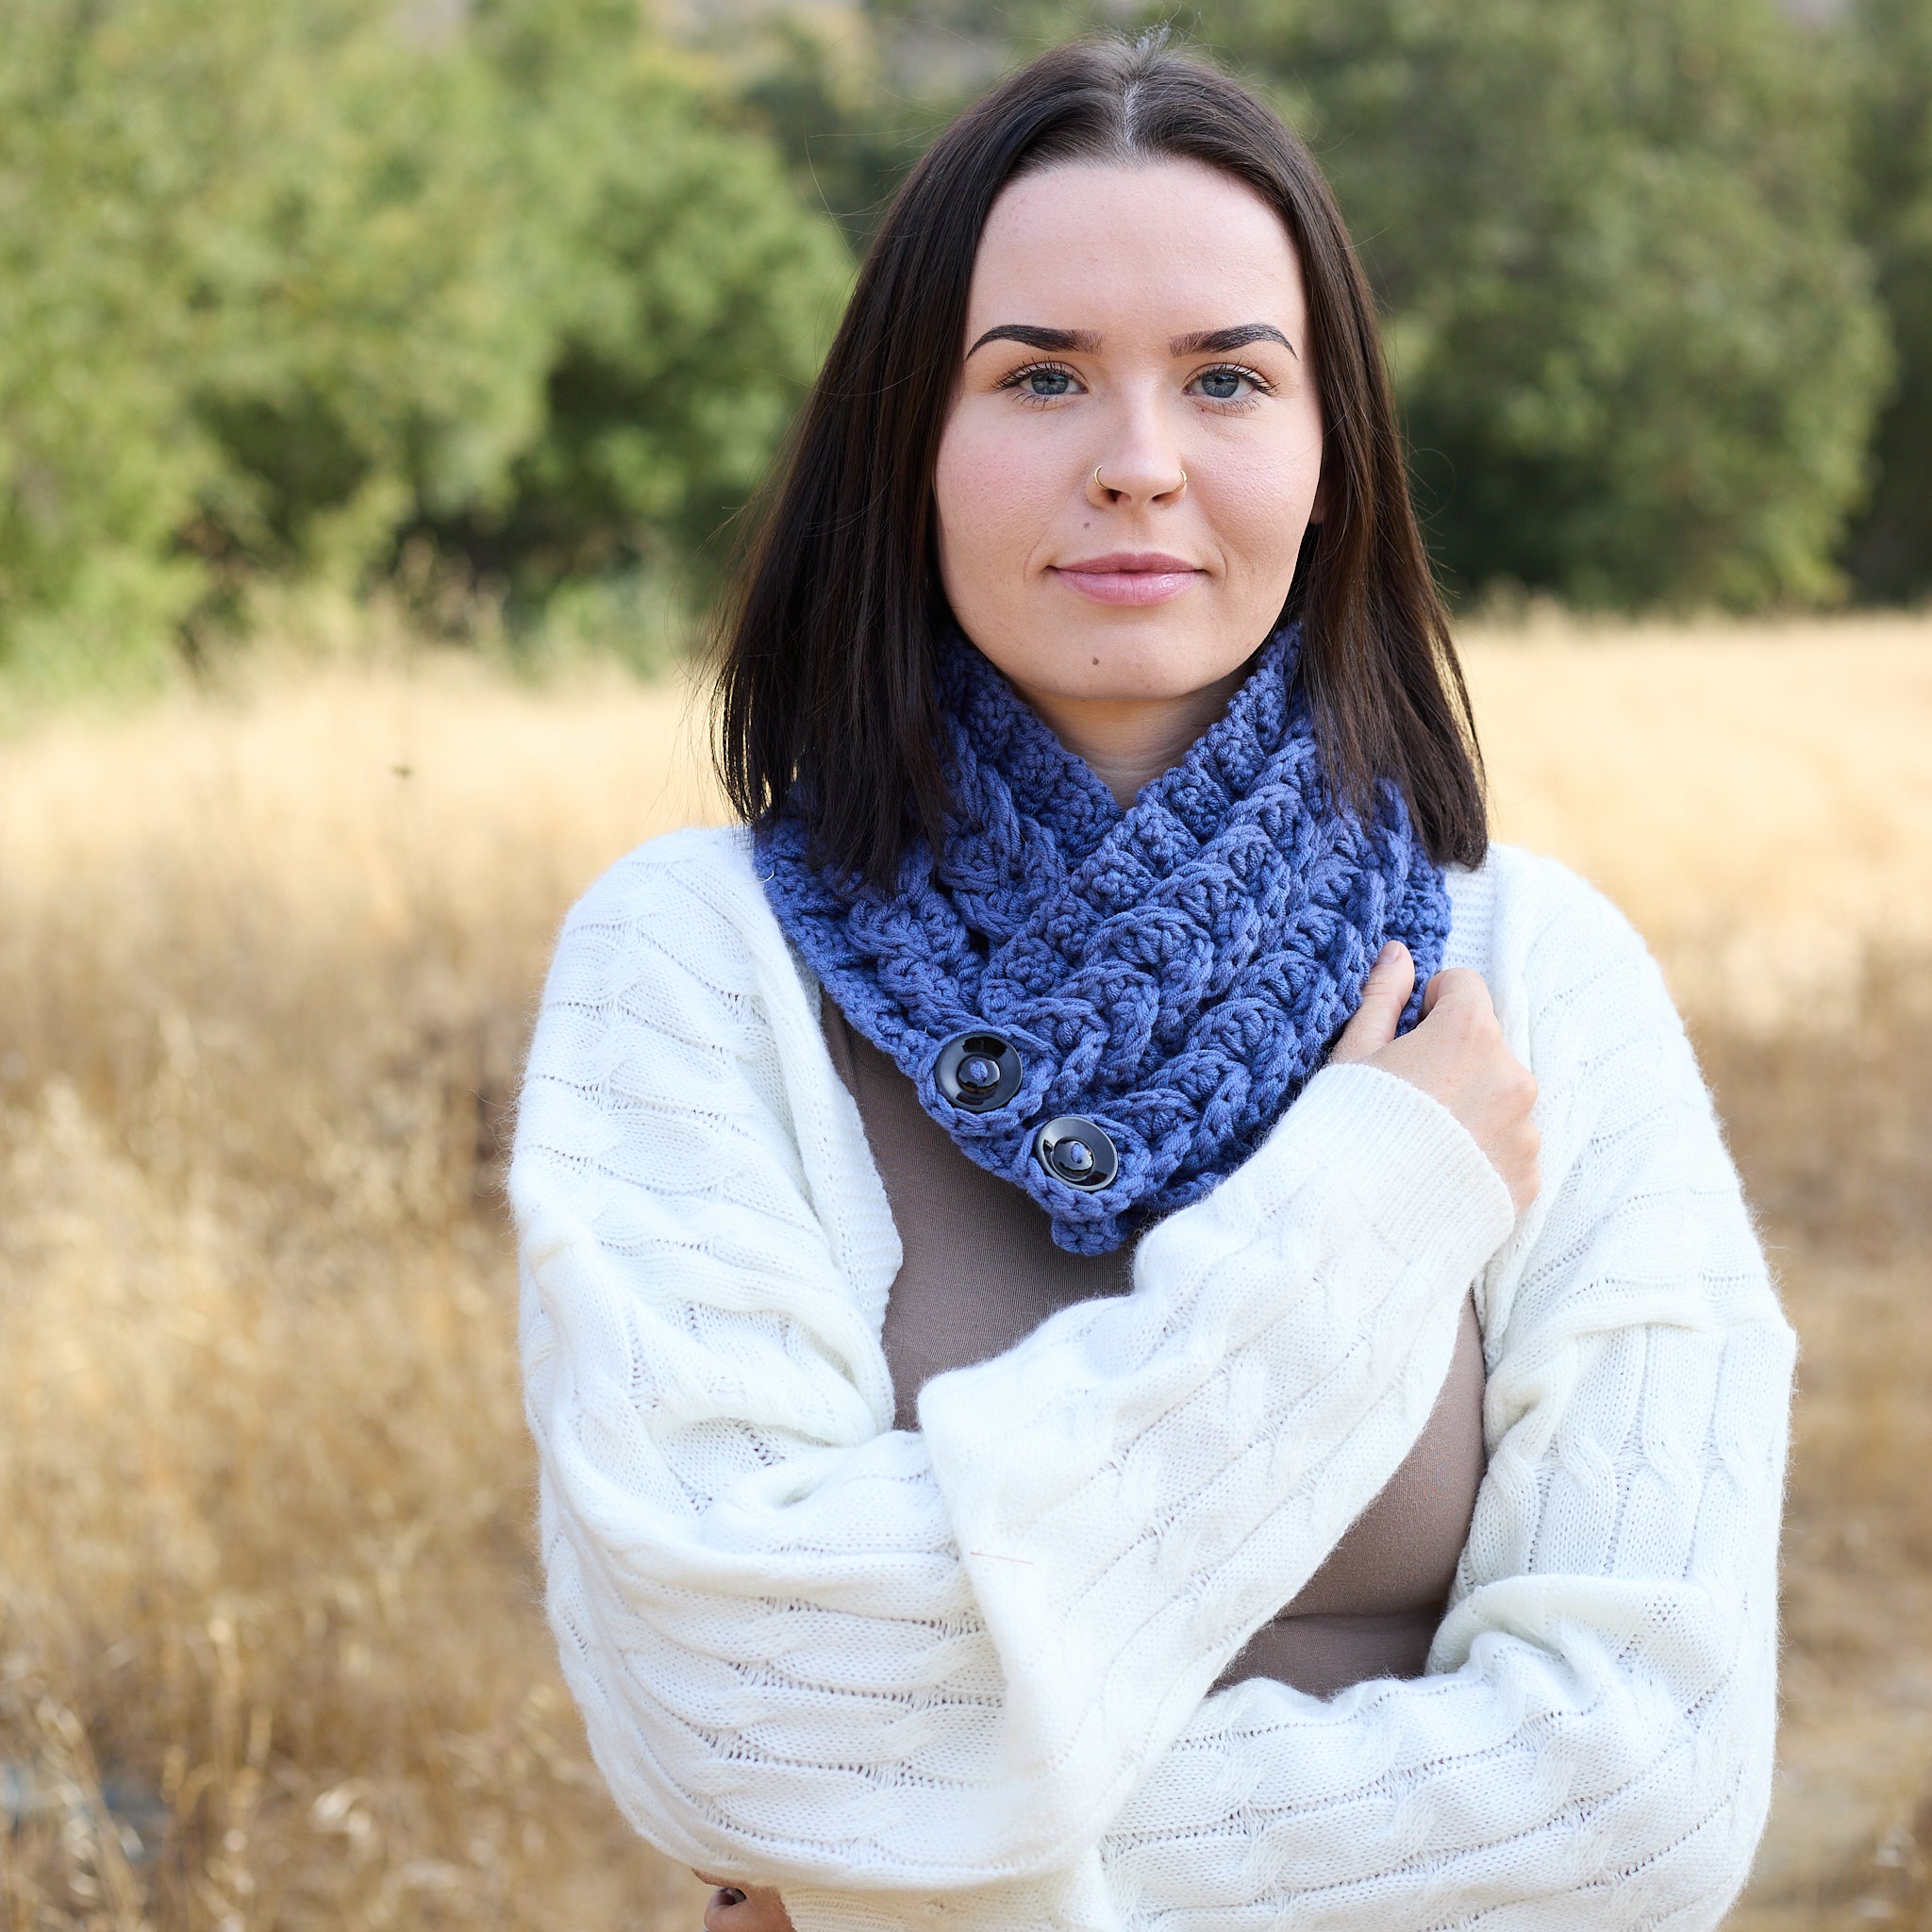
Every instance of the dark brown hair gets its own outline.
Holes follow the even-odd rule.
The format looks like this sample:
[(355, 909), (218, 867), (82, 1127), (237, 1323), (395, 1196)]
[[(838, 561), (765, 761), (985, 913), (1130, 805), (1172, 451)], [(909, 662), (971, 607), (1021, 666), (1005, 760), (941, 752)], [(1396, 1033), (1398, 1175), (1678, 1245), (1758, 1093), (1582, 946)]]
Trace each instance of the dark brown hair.
[(934, 692), (935, 639), (947, 615), (935, 560), (933, 473), (960, 361), (974, 259), (990, 208), (1014, 178), (1062, 161), (1193, 158), (1243, 182), (1278, 214), (1299, 257), (1323, 416), (1324, 519), (1305, 539), (1286, 612), (1304, 623), (1303, 671), (1328, 774), (1341, 796), (1360, 805), (1379, 776), (1402, 787), (1423, 841), (1437, 860), (1478, 863), (1488, 844), (1483, 782), (1469, 701), (1413, 514), (1371, 293), (1328, 187), (1305, 145), (1240, 83), (1150, 37), (1079, 41), (1043, 56), (995, 88), (940, 136), (891, 202), (806, 408), (721, 628), (719, 766), (733, 805), (751, 822), (778, 810), (803, 778), (821, 858), (886, 883), (914, 834), (940, 835), (947, 808)]

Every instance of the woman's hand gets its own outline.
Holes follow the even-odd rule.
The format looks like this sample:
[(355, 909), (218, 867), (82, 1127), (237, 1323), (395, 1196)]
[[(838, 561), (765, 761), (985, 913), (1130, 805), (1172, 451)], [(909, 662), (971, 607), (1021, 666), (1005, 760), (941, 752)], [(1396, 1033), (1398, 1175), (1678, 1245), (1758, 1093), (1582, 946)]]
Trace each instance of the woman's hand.
[(1436, 974), (1424, 991), (1423, 1021), (1400, 1040), (1394, 1031), (1414, 986), (1414, 961), (1404, 944), (1392, 941), (1383, 947), (1370, 974), (1359, 1008), (1330, 1054), (1332, 1062), (1372, 1064), (1410, 1082), (1445, 1107), (1475, 1140), (1507, 1186), (1519, 1214), (1534, 1201), (1539, 1190), (1540, 1132), (1531, 1115), (1538, 1091), (1536, 1079), (1506, 1047), (1486, 984), (1474, 971), (1454, 969)]
[(702, 1873), (694, 1873), (701, 1882), (716, 1888), (705, 1910), (703, 1924), (706, 1932), (793, 1932), (792, 1924), (777, 1890), (767, 1888), (742, 1888)]

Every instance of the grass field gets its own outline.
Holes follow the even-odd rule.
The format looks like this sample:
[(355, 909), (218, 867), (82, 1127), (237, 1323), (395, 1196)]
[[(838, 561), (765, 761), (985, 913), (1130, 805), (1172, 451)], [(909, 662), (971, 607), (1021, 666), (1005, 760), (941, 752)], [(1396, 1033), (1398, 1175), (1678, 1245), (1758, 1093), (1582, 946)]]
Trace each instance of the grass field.
[[(698, 1889), (626, 1836), (590, 1768), (542, 1628), (529, 1548), (530, 1467), (513, 1382), (513, 1274), (497, 1185), (519, 1057), (551, 935), (573, 893), (636, 840), (715, 809), (680, 693), (588, 678), (534, 689), (427, 657), (377, 667), (294, 670), (129, 716), (42, 722), (0, 744), (0, 1927), (25, 1928), (514, 1928), (691, 1932)], [(1787, 1720), (1777, 1812), (1741, 1922), (1757, 1929), (1932, 1924), (1932, 1522), (1923, 1483), (1932, 1437), (1932, 623), (1583, 633), (1553, 625), (1474, 639), (1469, 655), (1504, 833), (1579, 864), (1644, 926), (1689, 1009), (1806, 1344), (1788, 1564)]]

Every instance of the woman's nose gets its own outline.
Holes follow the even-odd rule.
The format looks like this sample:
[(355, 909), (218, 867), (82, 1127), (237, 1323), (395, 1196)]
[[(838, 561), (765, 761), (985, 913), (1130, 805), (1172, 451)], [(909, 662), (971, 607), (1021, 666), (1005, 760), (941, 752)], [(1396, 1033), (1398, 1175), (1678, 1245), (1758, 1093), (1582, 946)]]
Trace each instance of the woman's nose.
[(1098, 508), (1177, 501), (1188, 487), (1188, 475), (1177, 450), (1165, 439), (1144, 427), (1119, 439), (1100, 456), (1087, 480), (1087, 498)]

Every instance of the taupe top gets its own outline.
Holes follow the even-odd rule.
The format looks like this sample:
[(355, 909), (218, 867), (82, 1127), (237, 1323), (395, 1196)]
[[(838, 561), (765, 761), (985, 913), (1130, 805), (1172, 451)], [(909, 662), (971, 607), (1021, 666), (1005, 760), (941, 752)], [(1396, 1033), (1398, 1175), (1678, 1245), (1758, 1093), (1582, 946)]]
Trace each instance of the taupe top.
[[(1130, 1251), (1083, 1257), (1054, 1245), (1046, 1214), (1028, 1196), (976, 1166), (921, 1108), (912, 1082), (849, 1024), (829, 996), (822, 999), (822, 1023), (835, 1066), (858, 1104), (902, 1243), (903, 1257), (884, 1319), (883, 1344), (896, 1391), (897, 1426), (917, 1429), (916, 1398), (928, 1377), (1001, 1355), (1060, 1307), (1129, 1288)], [(1320, 1696), (1370, 1677), (1420, 1675), (1467, 1535), (1486, 1459), (1480, 1423), (1485, 1375), (1474, 1301), (1467, 1301), (1452, 1365), (1430, 1417), (1408, 1457), (1294, 1599), (1257, 1631), (1220, 1682), (1269, 1675)]]

